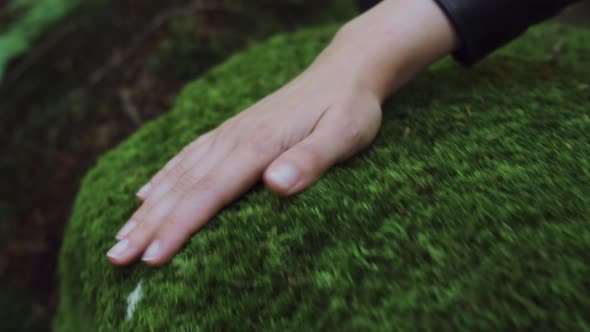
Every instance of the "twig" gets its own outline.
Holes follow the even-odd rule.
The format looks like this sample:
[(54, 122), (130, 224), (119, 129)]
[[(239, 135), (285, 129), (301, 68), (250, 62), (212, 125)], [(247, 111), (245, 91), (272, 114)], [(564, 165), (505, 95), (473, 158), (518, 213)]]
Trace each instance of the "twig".
[(119, 92), (119, 96), (121, 100), (122, 108), (137, 128), (141, 127), (143, 122), (140, 114), (137, 108), (132, 99), (131, 92), (128, 88), (122, 88)]

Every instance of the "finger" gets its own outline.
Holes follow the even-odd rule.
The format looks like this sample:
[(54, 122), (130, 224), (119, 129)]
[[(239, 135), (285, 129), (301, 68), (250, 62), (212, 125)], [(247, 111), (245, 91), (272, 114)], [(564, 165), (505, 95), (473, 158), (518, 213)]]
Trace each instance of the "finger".
[[(216, 164), (222, 161), (231, 151), (231, 145), (226, 145), (217, 147), (207, 158), (201, 159), (192, 164), (190, 158), (186, 158), (168, 173), (170, 175), (163, 178), (140, 208), (133, 214), (128, 223), (133, 225), (132, 229), (124, 236), (120, 240), (107, 254), (113, 263), (119, 265), (124, 265), (129, 263), (139, 257), (149, 243), (155, 232), (164, 219), (181, 198), (187, 187), (196, 182), (212, 168)], [(181, 174), (181, 170), (188, 170)]]
[(176, 165), (165, 173), (152, 188), (149, 197), (144, 203), (149, 202), (156, 202), (163, 198), (168, 192), (176, 187), (180, 186), (179, 181), (187, 182), (193, 182), (197, 181), (199, 177), (206, 175), (208, 171), (222, 161), (235, 148), (235, 144), (225, 139), (222, 143), (218, 140), (212, 140), (202, 145), (193, 152), (185, 157)]
[(346, 160), (365, 147), (375, 138), (376, 130), (370, 126), (348, 119), (343, 119), (341, 115), (331, 119), (329, 115), (322, 118), (312, 133), (303, 140), (283, 153), (269, 166), (264, 175), (265, 183), (276, 193), (282, 195), (291, 195), (299, 192), (316, 182), (330, 167), (339, 162)]
[(264, 155), (258, 150), (253, 150), (247, 147), (238, 147), (236, 151), (206, 176), (192, 186), (184, 195), (181, 201), (174, 208), (171, 214), (166, 218), (166, 222), (161, 224), (152, 242), (142, 259), (150, 265), (160, 265), (169, 261), (174, 254), (178, 251), (191, 235), (197, 231), (222, 208), (242, 195), (259, 180), (266, 166), (275, 158), (278, 153)]
[(156, 175), (140, 188), (136, 194), (137, 198), (141, 201), (145, 201), (147, 198), (152, 187), (157, 180), (164, 176), (164, 174), (174, 167), (187, 155), (188, 151), (183, 149), (181, 152), (174, 157), (166, 164), (164, 168), (157, 172)]
[(167, 196), (151, 209), (149, 213), (143, 212), (144, 205), (137, 211), (132, 220), (133, 221), (137, 220), (135, 226), (129, 235), (122, 239), (114, 246), (110, 249), (107, 255), (112, 263), (118, 265), (125, 265), (133, 261), (140, 256), (151, 239), (159, 224), (170, 212), (181, 196), (177, 194), (171, 194)]
[[(192, 142), (188, 145), (179, 153), (169, 161), (167, 162), (165, 166), (152, 177), (136, 194), (138, 198), (142, 201), (146, 199), (150, 191), (165, 175), (169, 171), (175, 167), (181, 161), (186, 157), (198, 151), (197, 149), (206, 142), (207, 142), (212, 135), (211, 132), (201, 136), (196, 140)], [(199, 159), (202, 155), (207, 150), (201, 149), (202, 153), (198, 157)]]
[[(151, 196), (155, 196), (151, 201), (156, 201), (171, 188), (170, 184), (159, 187), (158, 184), (167, 177), (169, 182), (177, 181), (179, 176), (185, 173), (187, 169), (194, 166), (209, 150), (210, 144), (208, 138), (209, 136), (206, 135), (190, 144), (180, 153), (167, 164), (161, 172), (161, 176), (157, 179), (154, 178), (139, 191), (149, 191), (142, 200), (144, 202)], [(127, 236), (138, 226), (138, 219), (132, 217), (119, 231), (114, 238), (121, 240)], [(216, 158), (211, 158), (211, 162), (217, 160)], [(147, 190), (144, 188), (147, 186)]]

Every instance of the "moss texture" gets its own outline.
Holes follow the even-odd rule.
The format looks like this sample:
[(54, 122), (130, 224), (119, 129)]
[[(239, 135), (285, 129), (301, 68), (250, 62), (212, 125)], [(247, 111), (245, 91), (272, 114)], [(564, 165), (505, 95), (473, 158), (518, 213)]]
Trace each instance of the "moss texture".
[[(336, 27), (327, 27), (280, 36), (236, 56), (185, 88), (172, 112), (151, 123), (100, 160), (83, 182), (61, 253), (62, 299), (55, 325), (57, 331), (264, 330), (489, 330), (590, 330), (590, 226), (590, 148), (587, 137), (590, 130), (590, 69), (586, 64), (590, 53), (590, 32), (549, 25), (531, 30), (526, 36), (472, 69), (463, 69), (448, 59), (431, 67), (386, 103), (382, 130), (370, 150), (330, 170), (320, 182), (295, 198), (279, 198), (260, 185), (217, 215), (167, 267), (152, 269), (140, 264), (126, 268), (112, 267), (104, 254), (113, 245), (115, 232), (138, 206), (134, 192), (184, 145), (274, 90), (302, 70), (328, 42)], [(143, 294), (132, 317), (126, 321), (128, 296), (141, 282)]]

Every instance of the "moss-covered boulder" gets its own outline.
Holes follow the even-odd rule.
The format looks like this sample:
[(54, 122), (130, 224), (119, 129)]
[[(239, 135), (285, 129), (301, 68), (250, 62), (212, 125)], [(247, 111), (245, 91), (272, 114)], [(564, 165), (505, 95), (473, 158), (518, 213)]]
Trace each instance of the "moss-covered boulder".
[(464, 69), (449, 60), (438, 63), (396, 94), (385, 106), (382, 130), (370, 150), (329, 171), (319, 183), (294, 198), (279, 198), (260, 184), (213, 219), (204, 230), (197, 234), (167, 267), (153, 269), (140, 264), (126, 268), (111, 267), (104, 253), (114, 244), (114, 234), (138, 206), (134, 192), (185, 144), (276, 89), (303, 69), (328, 42), (336, 27), (328, 27), (281, 36), (232, 58), (183, 90), (173, 111), (147, 126), (100, 160), (83, 182), (63, 245), (60, 268), (62, 284), (61, 305), (55, 323), (57, 331), (323, 330), (548, 330), (590, 330), (590, 144), (590, 68), (587, 63), (590, 52), (590, 31), (547, 26), (531, 30), (525, 37), (471, 69)]

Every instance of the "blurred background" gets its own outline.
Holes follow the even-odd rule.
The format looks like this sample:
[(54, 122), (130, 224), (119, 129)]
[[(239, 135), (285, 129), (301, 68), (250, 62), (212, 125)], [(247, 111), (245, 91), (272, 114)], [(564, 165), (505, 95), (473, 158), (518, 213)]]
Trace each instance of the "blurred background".
[[(354, 0), (166, 0), (0, 0), (0, 322), (0, 331), (48, 331), (58, 298), (57, 258), (63, 232), (81, 179), (99, 156), (130, 135), (144, 124), (170, 109), (177, 94), (183, 86), (235, 52), (255, 44), (278, 32), (295, 30), (309, 25), (342, 22), (358, 14)], [(590, 2), (585, 2), (567, 11), (559, 19), (565, 22), (590, 26)]]

